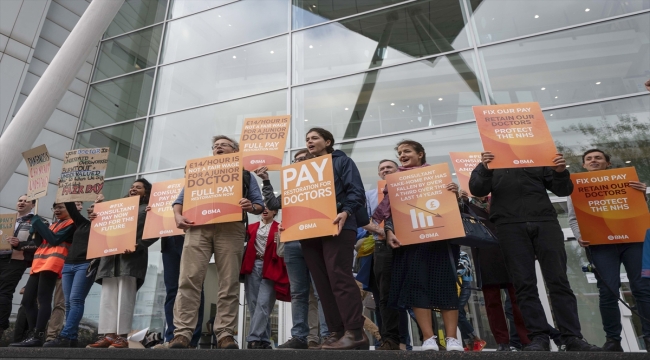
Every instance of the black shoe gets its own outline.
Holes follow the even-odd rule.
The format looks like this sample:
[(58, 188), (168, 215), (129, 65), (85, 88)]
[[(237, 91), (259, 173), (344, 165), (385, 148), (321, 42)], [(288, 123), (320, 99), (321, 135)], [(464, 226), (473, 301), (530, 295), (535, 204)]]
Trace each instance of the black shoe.
[(603, 351), (603, 349), (597, 346), (590, 344), (584, 339), (575, 336), (568, 338), (565, 342), (566, 347), (566, 351)]
[(278, 346), (278, 349), (308, 349), (308, 343), (296, 337), (293, 337), (283, 344)]
[(250, 341), (252, 342), (248, 342), (248, 344), (247, 348), (250, 349), (262, 349), (262, 343), (259, 341)]
[(73, 348), (79, 347), (78, 346), (78, 339), (74, 339), (70, 340), (70, 346), (68, 347)]
[(43, 345), (43, 347), (54, 347), (67, 348), (71, 347), (71, 340), (60, 336), (58, 336), (54, 339), (49, 341), (46, 341)]
[(608, 352), (622, 352), (624, 351), (621, 345), (621, 342), (611, 338), (606, 338), (606, 343), (602, 346), (602, 350)]
[(496, 351), (511, 351), (509, 344), (498, 344), (498, 347)]
[(44, 332), (40, 331), (38, 332), (34, 330), (28, 334), (26, 339), (21, 342), (17, 343), (11, 343), (8, 347), (42, 347), (43, 343), (43, 340), (45, 336)]
[(541, 335), (539, 336), (535, 336), (529, 344), (524, 347), (523, 351), (550, 351), (550, 346), (549, 339), (547, 336)]

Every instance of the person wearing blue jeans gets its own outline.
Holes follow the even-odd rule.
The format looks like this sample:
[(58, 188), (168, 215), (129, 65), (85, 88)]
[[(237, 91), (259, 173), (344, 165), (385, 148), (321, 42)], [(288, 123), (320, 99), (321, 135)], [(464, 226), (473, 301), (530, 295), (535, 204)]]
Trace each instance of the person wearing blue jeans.
[[(165, 344), (157, 345), (153, 348), (166, 348), (168, 343), (173, 339), (175, 327), (173, 320), (173, 311), (178, 288), (178, 282), (180, 271), (180, 265), (182, 252), (184, 241), (184, 236), (173, 236), (161, 238), (161, 246), (162, 260), (164, 269), (163, 273), (166, 292), (164, 308), (167, 327), (166, 327), (164, 335)], [(197, 347), (201, 336), (204, 311), (204, 293), (202, 288), (197, 324), (189, 344), (190, 347)]]

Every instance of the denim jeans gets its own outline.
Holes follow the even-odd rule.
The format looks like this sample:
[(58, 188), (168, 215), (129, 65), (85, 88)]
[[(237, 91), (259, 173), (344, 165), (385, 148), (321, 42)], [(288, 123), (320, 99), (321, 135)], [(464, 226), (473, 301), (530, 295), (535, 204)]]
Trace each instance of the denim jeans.
[[(173, 315), (174, 306), (178, 288), (178, 281), (180, 273), (180, 263), (184, 240), (184, 236), (174, 236), (162, 238), (163, 243), (162, 260), (164, 269), (163, 273), (166, 292), (164, 308), (167, 327), (164, 334), (165, 342), (170, 342), (173, 338), (175, 329)], [(204, 308), (204, 294), (202, 289), (198, 317), (198, 321), (190, 342), (190, 346), (197, 346), (201, 336)]]
[(471, 296), (471, 291), (469, 288), (471, 285), (469, 281), (463, 280), (461, 290), (460, 289), (459, 302), (458, 327), (461, 331), (462, 339), (467, 340), (474, 334), (474, 329), (472, 325), (469, 321), (466, 316), (465, 305), (467, 305), (468, 301)]
[[(308, 316), (309, 310), (309, 296), (311, 280), (310, 274), (303, 256), (300, 242), (294, 241), (285, 244), (284, 259), (286, 265), (290, 283), (292, 319), (293, 324), (290, 335), (306, 342), (309, 334)], [(319, 316), (321, 327), (321, 337), (329, 335), (319, 300)], [(319, 297), (314, 286), (314, 293), (317, 299)]]
[(62, 272), (62, 285), (65, 301), (65, 325), (59, 336), (72, 340), (77, 339), (79, 324), (84, 314), (85, 300), (93, 284), (93, 278), (86, 277), (86, 273), (89, 263), (82, 263), (80, 264), (64, 264)]
[(271, 323), (270, 319), (276, 299), (276, 294), (274, 288), (274, 281), (262, 278), (263, 260), (256, 259), (251, 274), (246, 275), (245, 282), (245, 290), (250, 316), (250, 322), (249, 333), (246, 338), (246, 342), (259, 341), (270, 343), (271, 329)]
[[(631, 292), (635, 299), (638, 313), (646, 319), (650, 318), (650, 279), (641, 277), (643, 243), (624, 243), (590, 246), (587, 250), (591, 252), (592, 261), (596, 268), (596, 277), (599, 290), (599, 305), (602, 319), (603, 327), (607, 337), (620, 341), (620, 335), (622, 330), (620, 310), (618, 304), (620, 281), (620, 265), (624, 264), (629, 281)], [(650, 322), (640, 319), (643, 337), (650, 337)]]

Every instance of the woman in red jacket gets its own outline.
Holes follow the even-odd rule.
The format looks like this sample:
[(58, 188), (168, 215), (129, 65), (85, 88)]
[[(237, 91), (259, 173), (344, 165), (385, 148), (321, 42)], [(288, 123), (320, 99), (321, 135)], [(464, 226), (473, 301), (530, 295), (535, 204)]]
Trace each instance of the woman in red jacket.
[(245, 289), (251, 321), (247, 338), (248, 349), (271, 349), (270, 337), (271, 333), (271, 327), (270, 316), (275, 304), (275, 300), (290, 301), (289, 282), (285, 264), (283, 259), (277, 256), (275, 237), (279, 223), (273, 220), (278, 212), (265, 208), (261, 215), (261, 221), (248, 225), (248, 245), (245, 252), (240, 273), (245, 275)]

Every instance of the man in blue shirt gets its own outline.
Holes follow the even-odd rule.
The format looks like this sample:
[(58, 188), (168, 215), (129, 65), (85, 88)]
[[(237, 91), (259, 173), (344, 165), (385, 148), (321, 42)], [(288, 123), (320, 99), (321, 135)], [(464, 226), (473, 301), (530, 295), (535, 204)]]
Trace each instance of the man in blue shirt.
[[(182, 215), (184, 195), (184, 188), (173, 205), (174, 217), (178, 228), (186, 230), (184, 246), (181, 259), (177, 296), (174, 307), (174, 337), (169, 344), (169, 348), (187, 348), (197, 323), (202, 286), (211, 256), (215, 254), (215, 262), (219, 283), (217, 310), (214, 325), (214, 333), (217, 339), (217, 347), (223, 349), (239, 349), (234, 339), (238, 313), (239, 299), (239, 274), (242, 260), (246, 227), (243, 222), (234, 222), (200, 225), (196, 225)], [(260, 214), (264, 208), (264, 204), (259, 187), (255, 179), (248, 171), (244, 170), (243, 198), (238, 202), (243, 211), (254, 214)], [(213, 136), (212, 147), (214, 156), (239, 152), (239, 144), (225, 135)]]

